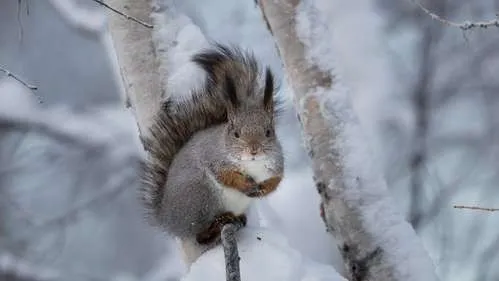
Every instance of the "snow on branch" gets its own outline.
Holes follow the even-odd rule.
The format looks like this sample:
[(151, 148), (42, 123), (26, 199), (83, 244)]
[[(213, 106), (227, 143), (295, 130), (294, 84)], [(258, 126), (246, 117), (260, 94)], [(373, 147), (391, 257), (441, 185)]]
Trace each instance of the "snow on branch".
[(499, 14), (496, 15), (496, 19), (494, 19), (486, 21), (479, 21), (475, 22), (469, 21), (465, 21), (461, 23), (454, 22), (443, 18), (431, 11), (425, 7), (420, 3), (416, 1), (413, 1), (422, 11), (428, 15), (433, 19), (438, 21), (449, 26), (459, 28), (464, 31), (469, 30), (475, 28), (480, 28), (499, 27)]
[[(114, 60), (114, 65), (120, 74), (118, 79), (122, 81), (124, 95), (126, 104), (130, 107), (135, 116), (141, 134), (147, 134), (153, 117), (159, 109), (160, 102), (167, 96), (185, 89), (191, 87), (188, 83), (197, 80), (192, 76), (194, 71), (190, 62), (190, 55), (205, 46), (206, 40), (199, 28), (186, 16), (178, 12), (170, 0), (155, 1), (111, 0), (106, 2), (119, 10), (127, 9), (129, 15), (139, 18), (151, 18), (153, 23), (153, 29), (146, 29), (130, 21), (117, 17), (109, 17), (109, 33), (112, 39), (107, 41), (109, 51)], [(185, 75), (186, 70), (190, 75)]]
[[(237, 237), (240, 256), (240, 268), (242, 280), (274, 281), (278, 280), (289, 281), (323, 280), (332, 281), (347, 281), (331, 266), (318, 263), (309, 259), (291, 247), (285, 237), (277, 233), (264, 228), (248, 226), (237, 232)], [(189, 272), (180, 281), (217, 281), (226, 280), (226, 269), (224, 265), (224, 250), (220, 247), (216, 247), (206, 252), (195, 261), (192, 265)]]
[(474, 206), (455, 205), (454, 205), (453, 208), (460, 209), (467, 209), (474, 210), (487, 211), (492, 212), (499, 211), (499, 208), (489, 208)]
[(270, 0), (260, 0), (258, 2), (268, 26), (274, 37), (291, 86), (304, 140), (311, 160), (315, 183), (322, 200), (327, 227), (336, 239), (345, 264), (348, 279), (360, 281), (402, 280), (406, 281), (429, 280), (438, 280), (433, 263), (411, 225), (406, 221), (391, 197), (381, 172), (373, 159), (360, 124), (350, 100), (351, 93), (342, 83), (342, 79), (335, 61), (335, 52), (332, 48), (333, 28), (330, 19), (333, 15), (333, 5), (328, 1)]
[(95, 36), (100, 36), (105, 25), (105, 18), (103, 14), (99, 12), (98, 13), (87, 10), (80, 7), (74, 3), (74, 0), (48, 0), (52, 5), (66, 21), (68, 23), (73, 27), (88, 34)]

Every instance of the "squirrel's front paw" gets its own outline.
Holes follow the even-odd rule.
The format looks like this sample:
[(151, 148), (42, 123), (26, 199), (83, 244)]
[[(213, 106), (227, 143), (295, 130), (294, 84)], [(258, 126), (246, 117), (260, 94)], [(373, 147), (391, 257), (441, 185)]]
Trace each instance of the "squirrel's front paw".
[(196, 239), (199, 244), (209, 244), (213, 243), (220, 238), (221, 231), (224, 225), (230, 223), (239, 223), (243, 226), (246, 226), (247, 222), (246, 214), (242, 214), (237, 216), (230, 212), (226, 212), (216, 216), (214, 220), (208, 228), (201, 232), (197, 234)]
[(227, 170), (221, 172), (218, 176), (218, 181), (226, 186), (233, 188), (243, 192), (256, 186), (257, 184), (255, 180), (250, 176), (239, 171), (235, 170)]
[(258, 197), (262, 196), (263, 191), (262, 186), (261, 184), (258, 184), (252, 187), (251, 187), (244, 191), (244, 194), (248, 196), (249, 197)]
[(244, 179), (244, 185), (246, 189), (251, 189), (258, 188), (258, 185), (254, 179), (254, 178), (249, 175), (240, 173), (242, 174), (241, 175)]
[(272, 177), (253, 187), (245, 191), (245, 194), (249, 197), (262, 197), (267, 195), (275, 190), (279, 184), (281, 180), (281, 177)]

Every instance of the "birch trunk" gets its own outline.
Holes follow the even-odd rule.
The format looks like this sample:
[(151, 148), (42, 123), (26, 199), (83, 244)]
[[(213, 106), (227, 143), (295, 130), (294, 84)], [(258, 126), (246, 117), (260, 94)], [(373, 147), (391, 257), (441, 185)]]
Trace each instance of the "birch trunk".
[(326, 225), (337, 241), (345, 263), (348, 280), (373, 280), (385, 281), (389, 280), (420, 281), (438, 280), (433, 264), (416, 233), (395, 206), (379, 169), (373, 161), (361, 130), (359, 122), (353, 110), (348, 92), (342, 85), (341, 78), (337, 73), (328, 38), (333, 38), (329, 33), (334, 27), (328, 23), (328, 11), (331, 5), (324, 1), (274, 0), (260, 0), (259, 5), (268, 27), (274, 37), (292, 89), (305, 143), (313, 164), (314, 180), (322, 200)]
[[(131, 108), (137, 122), (141, 134), (147, 134), (147, 129), (152, 121), (152, 117), (159, 108), (159, 102), (162, 91), (167, 89), (161, 89), (160, 75), (158, 66), (160, 63), (157, 58), (154, 46), (153, 35), (155, 29), (146, 27), (135, 22), (114, 14), (110, 14), (108, 26), (112, 41), (109, 40), (105, 42), (113, 46), (108, 46), (108, 51), (115, 52), (114, 56), (110, 56), (115, 60), (114, 65), (120, 72), (119, 78), (122, 82), (123, 88), (122, 89), (127, 107)], [(151, 0), (144, 1), (124, 0), (107, 0), (107, 4), (125, 13), (130, 16), (146, 21), (150, 21), (152, 9), (152, 5)]]

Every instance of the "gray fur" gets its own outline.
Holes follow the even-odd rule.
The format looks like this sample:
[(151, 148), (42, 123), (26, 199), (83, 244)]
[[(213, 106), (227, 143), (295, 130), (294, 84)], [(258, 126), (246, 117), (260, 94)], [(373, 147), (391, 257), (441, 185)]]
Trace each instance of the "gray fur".
[(260, 69), (252, 54), (239, 49), (216, 44), (213, 49), (201, 52), (193, 57), (193, 61), (206, 71), (207, 77), (204, 89), (192, 92), (191, 97), (181, 101), (168, 101), (164, 104), (151, 129), (151, 138), (144, 141), (150, 156), (144, 163), (142, 176), (143, 184), (141, 195), (148, 216), (152, 223), (184, 241), (194, 239), (195, 235), (210, 225), (215, 216), (225, 211), (219, 190), (211, 178), (223, 168), (240, 167), (241, 153), (246, 152), (252, 147), (268, 159), (272, 170), (275, 174), (281, 175), (284, 169), (281, 145), (275, 135), (275, 118), (278, 111), (275, 98), (271, 99), (271, 104), (264, 105), (265, 85), (269, 78), (270, 71), (267, 67), (265, 75)]

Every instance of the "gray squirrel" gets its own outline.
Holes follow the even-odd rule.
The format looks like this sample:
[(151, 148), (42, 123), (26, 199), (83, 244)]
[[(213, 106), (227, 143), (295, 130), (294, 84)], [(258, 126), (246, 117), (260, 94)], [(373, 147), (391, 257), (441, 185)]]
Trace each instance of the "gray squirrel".
[(182, 100), (169, 99), (164, 102), (151, 127), (151, 137), (143, 140), (150, 156), (143, 162), (141, 198), (150, 221), (164, 231), (179, 239), (183, 246), (186, 262), (190, 264), (205, 251), (219, 242), (222, 227), (227, 223), (236, 222), (246, 225), (246, 210), (254, 199), (263, 197), (276, 190), (283, 176), (284, 162), (282, 147), (275, 133), (275, 121), (280, 109), (274, 86), (274, 77), (269, 67), (263, 71), (253, 54), (235, 47), (216, 43), (210, 48), (201, 51), (192, 56), (192, 61), (206, 73), (206, 79), (201, 89), (193, 89), (188, 97)]

